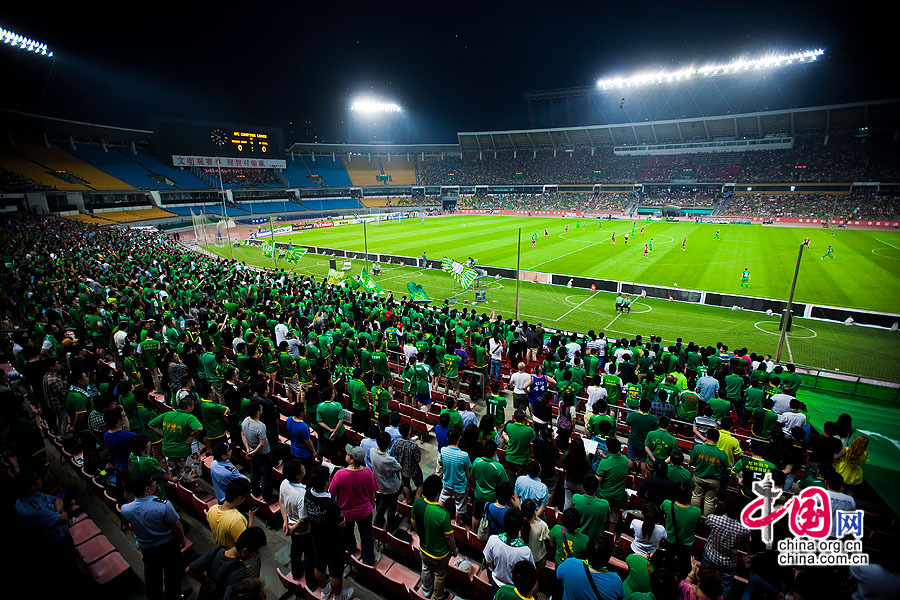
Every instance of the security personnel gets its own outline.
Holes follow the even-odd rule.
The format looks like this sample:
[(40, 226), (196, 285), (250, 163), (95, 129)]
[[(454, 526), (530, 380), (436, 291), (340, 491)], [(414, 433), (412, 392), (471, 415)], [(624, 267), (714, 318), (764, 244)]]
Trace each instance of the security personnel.
[[(122, 506), (121, 513), (130, 524), (143, 556), (145, 576), (146, 594), (150, 600), (165, 598), (169, 600), (177, 600), (188, 597), (192, 591), (182, 594), (180, 580), (184, 572), (181, 554), (181, 549), (185, 541), (183, 526), (171, 502), (157, 497), (157, 482), (148, 475), (141, 474), (132, 480), (132, 490), (135, 496), (135, 500)], [(163, 581), (165, 581), (165, 596), (163, 592)]]

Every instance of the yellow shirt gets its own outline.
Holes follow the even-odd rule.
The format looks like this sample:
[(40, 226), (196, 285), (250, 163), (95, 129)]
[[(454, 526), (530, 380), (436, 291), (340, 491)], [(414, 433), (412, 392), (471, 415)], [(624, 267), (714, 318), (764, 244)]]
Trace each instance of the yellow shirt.
[(724, 451), (728, 459), (728, 464), (729, 468), (733, 467), (736, 461), (741, 458), (743, 452), (738, 441), (729, 431), (719, 430), (719, 439), (716, 446), (723, 451)]
[(240, 513), (237, 509), (223, 509), (221, 505), (215, 505), (207, 512), (207, 518), (215, 543), (227, 549), (233, 548), (237, 539), (244, 530), (247, 529), (248, 522), (245, 516)]

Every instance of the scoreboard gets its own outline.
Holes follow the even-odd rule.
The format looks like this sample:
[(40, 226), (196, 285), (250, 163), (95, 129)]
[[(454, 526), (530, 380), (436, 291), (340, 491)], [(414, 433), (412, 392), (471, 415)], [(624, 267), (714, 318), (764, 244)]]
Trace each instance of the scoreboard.
[(206, 156), (253, 157), (280, 159), (284, 157), (282, 130), (276, 128), (208, 122), (193, 122), (170, 120), (163, 120), (155, 124), (158, 135), (158, 150), (163, 154), (189, 154)]

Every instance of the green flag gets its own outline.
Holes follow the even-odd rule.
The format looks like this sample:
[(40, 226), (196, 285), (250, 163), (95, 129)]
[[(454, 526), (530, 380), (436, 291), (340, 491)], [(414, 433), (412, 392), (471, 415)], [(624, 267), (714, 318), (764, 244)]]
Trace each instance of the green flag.
[(363, 289), (368, 292), (374, 292), (381, 296), (385, 291), (379, 286), (375, 280), (370, 277), (365, 267), (363, 267), (360, 274), (359, 279), (360, 284)]
[(450, 274), (459, 284), (464, 290), (468, 289), (477, 276), (477, 273), (472, 269), (457, 261), (444, 257), (442, 260), (442, 270)]
[(327, 283), (330, 285), (334, 285), (339, 283), (344, 280), (346, 274), (344, 271), (340, 271), (333, 269), (329, 269), (327, 277)]
[(421, 303), (430, 303), (430, 299), (425, 292), (422, 286), (416, 283), (410, 282), (407, 286), (410, 295), (410, 299), (414, 302)]
[(264, 256), (268, 257), (272, 257), (274, 253), (274, 242), (264, 242), (261, 246)]
[(285, 256), (285, 260), (289, 262), (295, 263), (299, 262), (302, 257), (307, 253), (307, 248), (303, 247), (297, 247), (291, 246), (287, 251)]

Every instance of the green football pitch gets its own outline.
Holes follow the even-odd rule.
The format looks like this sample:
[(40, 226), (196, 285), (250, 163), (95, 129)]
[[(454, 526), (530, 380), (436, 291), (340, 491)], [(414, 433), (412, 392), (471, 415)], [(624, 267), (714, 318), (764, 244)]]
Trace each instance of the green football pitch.
[[(521, 269), (678, 287), (786, 299), (799, 245), (809, 235), (812, 247), (804, 251), (795, 300), (896, 313), (900, 278), (900, 233), (880, 231), (839, 230), (834, 237), (824, 229), (638, 221), (635, 234), (625, 246), (623, 234), (631, 231), (631, 221), (589, 221), (585, 229), (575, 229), (576, 219), (461, 216), (444, 218), (367, 224), (368, 252), (420, 257), (425, 251), (431, 259), (476, 257), (481, 264), (515, 268), (518, 228), (522, 228)], [(779, 318), (760, 313), (653, 299), (637, 300), (629, 315), (615, 312), (614, 294), (521, 281), (518, 318), (572, 331), (604, 331), (610, 335), (659, 335), (672, 342), (678, 337), (704, 344), (726, 343), (732, 348), (745, 347), (754, 352), (776, 354)], [(891, 331), (796, 318), (782, 358), (802, 365), (900, 382), (900, 336)], [(408, 282), (420, 283), (435, 303), (453, 296), (471, 304), (473, 292), (462, 293), (455, 281), (442, 271), (384, 264), (382, 276), (375, 278), (382, 287), (403, 296)], [(347, 225), (277, 236), (278, 242), (364, 251), (363, 225)], [(481, 312), (495, 311), (505, 317), (515, 317), (515, 280), (493, 279), (487, 288), (487, 302), (476, 305)], [(319, 278), (328, 273), (328, 256), (307, 254), (297, 266), (279, 261), (278, 267)], [(273, 261), (255, 247), (234, 247), (235, 258), (257, 266), (273, 267)], [(751, 289), (739, 290), (740, 274), (746, 266), (751, 271)], [(653, 238), (654, 249), (648, 259), (643, 258), (643, 245)], [(230, 256), (227, 246), (208, 248), (219, 255)], [(836, 258), (819, 259), (832, 244)], [(363, 263), (354, 260), (351, 273), (358, 273)], [(537, 245), (531, 248), (531, 233), (538, 231)], [(615, 246), (609, 239), (615, 231)], [(680, 247), (686, 237), (686, 252)], [(713, 240), (718, 229), (721, 240)]]

